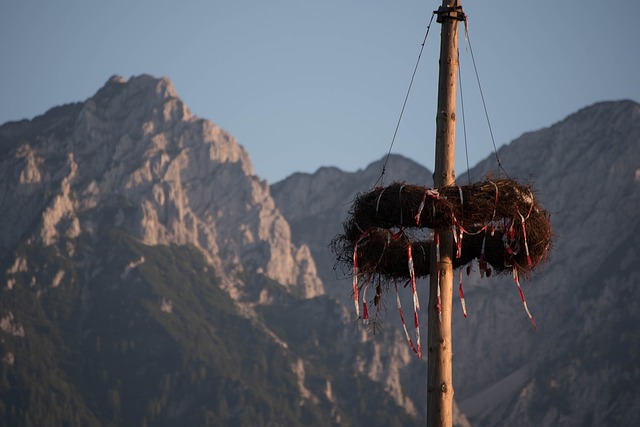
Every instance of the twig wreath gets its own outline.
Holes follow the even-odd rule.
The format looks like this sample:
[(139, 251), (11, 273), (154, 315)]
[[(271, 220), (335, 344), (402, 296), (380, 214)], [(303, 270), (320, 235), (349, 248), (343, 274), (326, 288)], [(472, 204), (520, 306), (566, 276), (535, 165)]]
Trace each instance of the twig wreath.
[[(353, 296), (357, 316), (368, 324), (370, 304), (379, 311), (383, 295), (393, 282), (397, 293), (397, 281), (412, 285), (417, 347), (413, 345), (405, 326), (399, 296), (397, 303), (407, 339), (416, 353), (420, 355), (418, 320), (419, 303), (416, 290), (416, 278), (430, 275), (430, 253), (432, 245), (436, 244), (437, 265), (440, 266), (438, 230), (450, 229), (454, 237), (454, 249), (453, 268), (465, 267), (477, 258), (481, 276), (511, 272), (516, 283), (525, 309), (532, 323), (536, 327), (521, 289), (519, 277), (529, 277), (534, 270), (546, 257), (551, 245), (552, 231), (548, 213), (537, 204), (530, 187), (509, 179), (479, 182), (465, 186), (453, 186), (434, 189), (402, 183), (395, 183), (357, 196), (344, 224), (344, 233), (335, 237), (331, 243), (338, 264), (353, 271)], [(459, 291), (464, 314), (466, 318), (461, 269)], [(367, 302), (366, 294), (368, 287), (375, 287), (376, 293), (372, 301)], [(360, 295), (362, 295), (362, 317), (360, 313)]]

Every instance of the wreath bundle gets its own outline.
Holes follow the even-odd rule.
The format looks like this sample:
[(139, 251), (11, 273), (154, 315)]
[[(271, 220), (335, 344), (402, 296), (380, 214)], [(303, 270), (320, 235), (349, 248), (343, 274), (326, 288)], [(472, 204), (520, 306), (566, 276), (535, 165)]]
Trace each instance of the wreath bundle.
[[(437, 264), (439, 269), (439, 242), (441, 230), (450, 230), (454, 240), (453, 268), (459, 268), (477, 259), (482, 277), (494, 273), (512, 272), (527, 314), (535, 328), (535, 323), (527, 306), (519, 281), (520, 276), (529, 276), (546, 257), (551, 245), (552, 231), (548, 213), (539, 206), (530, 187), (509, 179), (483, 181), (465, 186), (452, 186), (435, 189), (403, 183), (395, 183), (357, 196), (344, 224), (344, 232), (333, 239), (331, 244), (339, 265), (353, 269), (353, 296), (357, 315), (360, 319), (359, 295), (362, 294), (362, 318), (366, 323), (369, 317), (366, 293), (369, 286), (375, 287), (374, 306), (379, 309), (383, 291), (393, 282), (397, 293), (397, 281), (411, 283), (417, 346), (413, 345), (406, 328), (398, 296), (397, 303), (407, 339), (413, 350), (420, 356), (420, 344), (418, 318), (419, 304), (416, 287), (416, 278), (431, 274), (430, 254), (434, 244), (436, 248)], [(464, 315), (466, 311), (461, 281), (459, 289)]]
[(424, 229), (439, 230), (448, 228), (453, 231), (456, 249), (454, 268), (466, 265), (474, 259), (479, 259), (481, 268), (488, 263), (498, 273), (511, 271), (516, 268), (520, 276), (528, 276), (546, 256), (551, 244), (552, 231), (548, 213), (537, 204), (530, 188), (515, 181), (505, 179), (475, 183), (467, 186), (456, 186), (434, 189), (401, 183), (395, 183), (357, 196), (344, 226), (344, 233), (335, 237), (331, 243), (339, 264), (351, 265), (357, 245), (358, 274), (362, 276), (374, 274), (388, 280), (399, 279), (409, 279), (408, 260), (408, 246), (412, 248), (414, 270), (417, 277), (430, 275), (429, 253), (434, 240), (432, 236), (425, 234)]

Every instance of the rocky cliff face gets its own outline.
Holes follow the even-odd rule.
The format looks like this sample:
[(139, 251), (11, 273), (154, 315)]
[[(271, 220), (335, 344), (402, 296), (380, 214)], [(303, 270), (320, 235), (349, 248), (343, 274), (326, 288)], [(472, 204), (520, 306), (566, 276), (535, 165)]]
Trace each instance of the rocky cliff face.
[(193, 116), (177, 95), (170, 81), (140, 75), (127, 81), (114, 76), (94, 96), (82, 103), (58, 107), (31, 121), (9, 123), (0, 128), (1, 153), (0, 173), (4, 184), (0, 191), (0, 258), (5, 257), (24, 237), (37, 244), (62, 246), (69, 255), (76, 251), (74, 239), (84, 231), (96, 234), (96, 228), (106, 226), (101, 217), (104, 207), (111, 206), (113, 215), (107, 224), (125, 228), (147, 244), (189, 244), (201, 249), (210, 262), (220, 271), (229, 273), (225, 279), (230, 285), (236, 272), (259, 272), (310, 297), (324, 293), (307, 246), (292, 244), (289, 224), (279, 212), (270, 194), (268, 184), (255, 176), (247, 153), (228, 133), (206, 120)]

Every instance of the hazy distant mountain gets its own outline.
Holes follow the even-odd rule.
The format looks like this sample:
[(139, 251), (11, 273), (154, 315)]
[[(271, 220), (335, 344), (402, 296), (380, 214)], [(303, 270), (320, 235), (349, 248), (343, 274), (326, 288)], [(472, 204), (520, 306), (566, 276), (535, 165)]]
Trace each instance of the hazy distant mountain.
[[(638, 309), (640, 277), (640, 215), (640, 105), (630, 101), (600, 103), (584, 109), (548, 128), (526, 134), (499, 150), (499, 158), (510, 177), (533, 183), (537, 197), (550, 212), (556, 237), (553, 250), (541, 273), (525, 284), (525, 293), (539, 327), (538, 333), (529, 324), (512, 281), (504, 278), (479, 279), (475, 275), (465, 279), (465, 294), (469, 311), (468, 320), (457, 314), (458, 302), (454, 300), (454, 382), (457, 401), (474, 426), (522, 426), (635, 425), (640, 416), (640, 332), (637, 327), (640, 317)], [(367, 191), (375, 182), (382, 167), (379, 163), (353, 174), (325, 168), (312, 175), (296, 174), (273, 186), (273, 194), (281, 211), (291, 224), (294, 242), (310, 246), (328, 292), (343, 300), (348, 280), (338, 281), (330, 265), (332, 260), (326, 245), (340, 230), (339, 225), (357, 192)], [(420, 177), (431, 174), (416, 169), (412, 160), (397, 158), (389, 171), (412, 171), (395, 179), (422, 184)], [(424, 399), (423, 382), (412, 390), (412, 384), (423, 375), (418, 366), (410, 364), (402, 369), (413, 374), (411, 380), (403, 383), (403, 391), (415, 401)], [(493, 155), (470, 171), (474, 179), (503, 175)], [(400, 323), (391, 316), (384, 328), (394, 328)], [(335, 283), (339, 291), (330, 288)]]

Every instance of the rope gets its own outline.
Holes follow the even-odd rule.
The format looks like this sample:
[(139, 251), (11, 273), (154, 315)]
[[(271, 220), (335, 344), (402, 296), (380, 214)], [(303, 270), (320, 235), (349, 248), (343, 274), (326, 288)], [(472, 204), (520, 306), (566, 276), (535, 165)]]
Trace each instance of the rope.
[(404, 112), (411, 90), (414, 80), (420, 61), (426, 42), (431, 26), (432, 22), (436, 12), (433, 12), (430, 20), (427, 26), (426, 31), (418, 56), (410, 81), (409, 85), (401, 110), (393, 135), (388, 152), (385, 159), (380, 176), (373, 186), (375, 188), (379, 182), (382, 186), (383, 177), (386, 172), (386, 168), (398, 131)]
[(471, 56), (474, 69), (485, 114), (494, 150), (495, 157), (498, 165), (504, 173), (506, 177), (510, 179), (499, 158), (494, 136), (491, 125), (481, 84), (473, 52), (469, 35), (467, 21), (465, 21), (465, 38), (467, 42)]
[(466, 125), (464, 104), (463, 91), (461, 71), (459, 55), (459, 50), (458, 53), (458, 76), (460, 92), (460, 96), (462, 117), (463, 127), (464, 141), (466, 161), (467, 171), (468, 184), (471, 184), (470, 171), (469, 158), (468, 149), (467, 132)]

